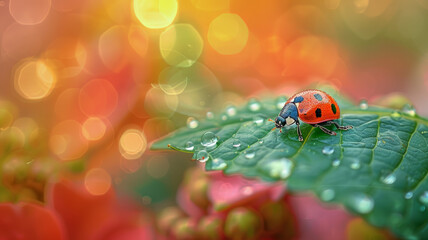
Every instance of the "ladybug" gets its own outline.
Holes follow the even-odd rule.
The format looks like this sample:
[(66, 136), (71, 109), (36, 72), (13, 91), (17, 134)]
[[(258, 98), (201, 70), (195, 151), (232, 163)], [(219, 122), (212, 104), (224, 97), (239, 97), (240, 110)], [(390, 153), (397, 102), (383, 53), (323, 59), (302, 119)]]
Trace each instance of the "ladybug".
[(296, 124), (299, 141), (303, 141), (303, 137), (300, 128), (299, 118), (304, 122), (319, 128), (324, 132), (330, 135), (336, 135), (336, 132), (330, 130), (324, 127), (334, 124), (338, 130), (348, 130), (354, 128), (351, 126), (341, 126), (333, 120), (340, 118), (340, 110), (338, 105), (334, 98), (322, 91), (318, 90), (305, 90), (290, 97), (284, 105), (278, 116), (275, 118), (275, 126), (272, 130), (278, 128), (281, 130), (286, 125)]

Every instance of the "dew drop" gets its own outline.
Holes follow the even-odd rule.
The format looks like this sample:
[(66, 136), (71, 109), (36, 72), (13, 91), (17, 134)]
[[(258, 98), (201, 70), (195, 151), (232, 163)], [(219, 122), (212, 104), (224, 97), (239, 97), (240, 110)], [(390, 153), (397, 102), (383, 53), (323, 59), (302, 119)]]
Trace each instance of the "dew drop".
[(235, 141), (234, 139), (232, 143), (233, 147), (237, 148), (241, 146), (241, 141), (239, 139), (235, 139)]
[(254, 190), (253, 187), (249, 186), (244, 186), (240, 189), (240, 193), (243, 195), (248, 196), (252, 194), (253, 194)]
[(391, 117), (395, 120), (399, 120), (401, 118), (401, 114), (397, 111), (394, 111), (391, 115)]
[(236, 115), (237, 110), (235, 106), (228, 106), (226, 109), (226, 114), (231, 117)]
[(413, 192), (410, 191), (406, 193), (404, 197), (406, 199), (411, 199), (413, 196)]
[(334, 199), (335, 195), (335, 191), (331, 189), (326, 189), (322, 191), (320, 196), (323, 201), (330, 201)]
[(263, 144), (264, 140), (263, 142), (263, 139), (260, 139), (259, 142), (259, 144)]
[(416, 111), (414, 107), (413, 106), (409, 104), (405, 104), (402, 109), (402, 111), (406, 114), (411, 115), (409, 116), (414, 116), (416, 115)]
[(364, 194), (359, 194), (353, 197), (352, 204), (353, 208), (359, 213), (364, 214), (366, 214), (372, 211), (374, 206), (374, 202), (372, 198)]
[(190, 117), (187, 120), (187, 127), (191, 129), (197, 128), (199, 124), (198, 120), (194, 119), (196, 118)]
[(228, 119), (227, 115), (223, 114), (221, 116), (221, 120), (226, 121)]
[(367, 100), (361, 100), (359, 104), (360, 109), (364, 110), (368, 109), (368, 104)]
[(289, 177), (292, 172), (293, 167), (294, 165), (292, 161), (290, 159), (286, 158), (281, 158), (277, 159), (271, 159), (263, 161), (263, 164), (259, 165), (261, 166), (261, 170), (267, 174), (271, 177), (277, 179), (285, 179)]
[(210, 132), (206, 132), (202, 135), (201, 140), (201, 145), (202, 145), (206, 147), (212, 147), (216, 145), (218, 141), (218, 138), (214, 133)]
[(322, 151), (322, 153), (326, 155), (330, 155), (334, 153), (334, 148), (331, 146), (325, 146)]
[(426, 208), (425, 206), (421, 206), (419, 210), (422, 212), (423, 212), (427, 209)]
[(209, 157), (209, 155), (207, 151), (203, 150), (199, 151), (196, 155), (196, 160), (198, 160), (200, 162), (204, 162), (208, 161)]
[(360, 169), (361, 165), (360, 161), (358, 160), (354, 160), (351, 164), (351, 166), (350, 164), (351, 169), (357, 170)]
[(425, 205), (428, 205), (428, 191), (426, 191), (422, 193), (419, 197), (419, 201)]
[(194, 145), (192, 141), (188, 141), (185, 145), (185, 149), (189, 151), (195, 150), (194, 149)]
[(254, 112), (260, 110), (261, 106), (260, 102), (257, 99), (253, 98), (249, 100), (248, 104), (248, 108), (249, 110)]
[(340, 165), (341, 161), (338, 159), (332, 161), (332, 166), (334, 167), (338, 167)]
[(246, 157), (244, 158), (251, 159), (255, 157), (255, 151), (251, 149), (250, 149), (246, 151), (244, 156)]
[(396, 177), (395, 174), (391, 173), (385, 176), (381, 177), (381, 181), (386, 184), (392, 184), (396, 181)]
[(215, 158), (217, 159), (213, 159), (211, 165), (211, 169), (214, 170), (222, 170), (226, 168), (227, 167), (227, 163), (223, 160), (219, 158)]
[(261, 126), (264, 122), (265, 121), (263, 117), (259, 116), (255, 116), (253, 120), (253, 121), (257, 126)]
[(276, 101), (276, 105), (277, 109), (282, 109), (287, 100), (285, 97), (286, 96), (281, 96), (277, 98)]
[(214, 117), (214, 113), (209, 111), (209, 112), (206, 113), (206, 115), (207, 119), (208, 119), (212, 120)]

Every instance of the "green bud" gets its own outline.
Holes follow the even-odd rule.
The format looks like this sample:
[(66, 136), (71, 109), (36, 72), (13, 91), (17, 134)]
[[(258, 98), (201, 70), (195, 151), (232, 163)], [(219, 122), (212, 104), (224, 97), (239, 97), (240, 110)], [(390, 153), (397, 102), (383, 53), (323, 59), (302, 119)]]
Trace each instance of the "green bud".
[(189, 218), (185, 218), (183, 219), (179, 219), (174, 225), (172, 231), (174, 238), (180, 240), (186, 240), (197, 239), (197, 237), (196, 224)]
[(185, 215), (182, 211), (181, 209), (171, 206), (173, 207), (168, 207), (162, 210), (162, 211), (159, 215), (157, 222), (158, 228), (161, 233), (165, 235), (168, 235), (171, 231), (172, 228), (177, 221), (185, 217)]
[(198, 225), (198, 232), (201, 239), (212, 240), (222, 239), (223, 231), (223, 221), (220, 217), (212, 216), (208, 216), (201, 219)]
[(257, 239), (261, 232), (262, 228), (262, 220), (260, 216), (254, 211), (243, 207), (239, 207), (230, 211), (226, 218), (225, 225), (225, 234), (227, 238), (234, 239)]

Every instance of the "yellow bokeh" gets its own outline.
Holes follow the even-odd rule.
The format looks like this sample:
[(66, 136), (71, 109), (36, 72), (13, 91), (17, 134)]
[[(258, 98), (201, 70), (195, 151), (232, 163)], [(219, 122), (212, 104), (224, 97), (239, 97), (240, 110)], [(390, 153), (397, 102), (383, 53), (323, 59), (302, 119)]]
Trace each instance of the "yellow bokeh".
[(164, 28), (170, 25), (173, 21), (177, 14), (178, 4), (176, 0), (134, 0), (134, 12), (137, 18), (144, 26), (148, 28), (155, 29)]
[(147, 146), (147, 142), (145, 137), (142, 131), (137, 129), (127, 129), (121, 136), (119, 142), (119, 149), (123, 157), (127, 159), (136, 159), (140, 157), (144, 152), (145, 151)]
[(41, 60), (29, 59), (31, 60), (26, 60), (19, 65), (15, 73), (14, 80), (14, 85), (15, 89), (22, 97), (27, 99), (34, 100), (41, 99), (47, 97), (51, 92), (55, 86), (57, 79), (56, 75), (53, 71), (48, 64)]
[(199, 58), (202, 52), (203, 48), (203, 41), (200, 35), (196, 29), (192, 25), (188, 24), (174, 24), (165, 30), (160, 36), (160, 51), (163, 58), (169, 65), (180, 67), (188, 67), (192, 66), (195, 61)]
[(225, 55), (231, 55), (236, 54), (242, 51), (246, 45), (248, 40), (249, 35), (249, 31), (247, 26), (243, 19), (239, 15), (235, 14), (226, 13), (221, 15), (216, 18), (210, 23), (207, 36), (209, 44), (219, 53)]

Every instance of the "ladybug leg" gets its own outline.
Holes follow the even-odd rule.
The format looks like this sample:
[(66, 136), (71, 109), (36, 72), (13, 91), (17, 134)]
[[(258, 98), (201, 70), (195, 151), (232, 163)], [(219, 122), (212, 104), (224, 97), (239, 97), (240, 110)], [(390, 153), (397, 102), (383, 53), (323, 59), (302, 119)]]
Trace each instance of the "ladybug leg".
[(300, 126), (300, 122), (298, 120), (295, 122), (297, 126), (297, 132), (299, 140), (299, 141), (303, 141), (304, 140), (301, 132)]
[(316, 127), (320, 128), (323, 132), (328, 134), (331, 135), (336, 135), (336, 132), (330, 130), (326, 128), (325, 127), (318, 124), (313, 124), (314, 127)]
[(330, 124), (329, 125), (333, 124), (335, 125), (337, 129), (344, 130), (348, 130), (353, 128), (353, 127), (349, 125), (347, 126), (341, 126), (337, 123), (334, 121), (327, 121), (326, 123)]

